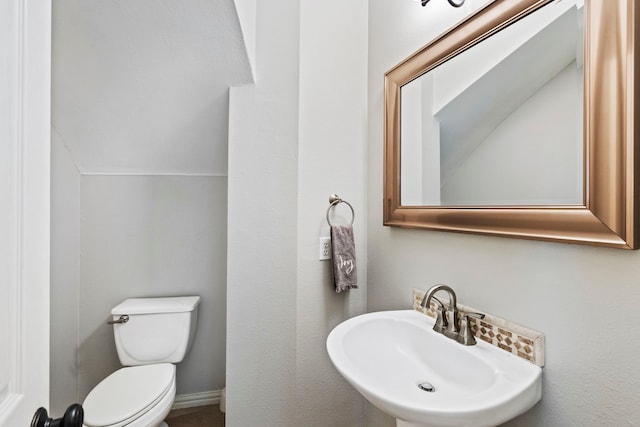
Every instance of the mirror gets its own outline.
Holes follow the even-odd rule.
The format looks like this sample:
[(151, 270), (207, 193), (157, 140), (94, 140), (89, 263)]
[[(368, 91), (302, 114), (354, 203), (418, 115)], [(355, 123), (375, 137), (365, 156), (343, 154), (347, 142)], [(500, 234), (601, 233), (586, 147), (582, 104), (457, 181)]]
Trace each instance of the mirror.
[(526, 205), (583, 204), (582, 132), (583, 78), (583, 7), (574, 0), (564, 0), (549, 5), (515, 23), (401, 87), (401, 161), (401, 200), (403, 205), (412, 206)]
[(384, 225), (588, 244), (630, 249), (638, 248), (635, 223), (637, 196), (635, 128), (639, 70), (636, 21), (640, 12), (635, 1), (560, 0), (515, 0), (507, 2), (494, 1), (433, 41), (385, 74), (385, 116)]

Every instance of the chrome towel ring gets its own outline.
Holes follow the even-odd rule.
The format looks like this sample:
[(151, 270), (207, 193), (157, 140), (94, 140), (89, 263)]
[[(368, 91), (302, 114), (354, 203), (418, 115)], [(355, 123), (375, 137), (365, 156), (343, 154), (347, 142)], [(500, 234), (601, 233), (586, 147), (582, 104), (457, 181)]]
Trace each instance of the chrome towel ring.
[(333, 225), (330, 220), (330, 216), (329, 216), (331, 209), (341, 203), (344, 203), (350, 208), (352, 216), (351, 220), (350, 225), (353, 225), (355, 217), (355, 213), (353, 208), (351, 204), (344, 200), (340, 198), (340, 196), (334, 194), (329, 197), (329, 202), (330, 204), (326, 212), (326, 218), (329, 225), (331, 226)]

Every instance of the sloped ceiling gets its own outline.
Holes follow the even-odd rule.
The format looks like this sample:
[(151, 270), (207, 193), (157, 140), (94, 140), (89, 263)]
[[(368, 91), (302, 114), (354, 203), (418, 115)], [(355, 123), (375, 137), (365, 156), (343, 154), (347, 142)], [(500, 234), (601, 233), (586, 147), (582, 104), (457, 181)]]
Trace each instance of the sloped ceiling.
[(242, 32), (233, 0), (55, 0), (53, 4), (52, 91), (52, 125), (61, 137), (82, 173), (227, 174), (228, 87), (250, 83), (252, 76)]

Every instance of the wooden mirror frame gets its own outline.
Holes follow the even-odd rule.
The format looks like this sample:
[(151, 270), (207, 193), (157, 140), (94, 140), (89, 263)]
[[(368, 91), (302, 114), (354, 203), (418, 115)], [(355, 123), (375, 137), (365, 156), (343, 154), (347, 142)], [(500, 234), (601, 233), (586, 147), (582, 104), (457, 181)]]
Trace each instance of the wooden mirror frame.
[(385, 98), (384, 201), (383, 211), (384, 225), (398, 227), (436, 230), (603, 246), (636, 250), (639, 246), (635, 215), (638, 210), (638, 150), (635, 142), (640, 136), (636, 122), (640, 119), (640, 107), (634, 108), (638, 100), (640, 71), (638, 33), (640, 14), (638, 0), (585, 0), (584, 47), (584, 205), (496, 206), (449, 207), (445, 206), (402, 206), (400, 198), (400, 90), (402, 86), (509, 25), (549, 3), (554, 0), (511, 0), (493, 2), (425, 46), (385, 74)]

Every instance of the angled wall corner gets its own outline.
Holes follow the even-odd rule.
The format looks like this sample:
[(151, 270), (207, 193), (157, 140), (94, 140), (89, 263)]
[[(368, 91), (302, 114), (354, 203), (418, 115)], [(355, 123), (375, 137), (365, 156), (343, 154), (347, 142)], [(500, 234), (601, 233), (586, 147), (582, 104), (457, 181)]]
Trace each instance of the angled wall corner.
[(256, 0), (234, 0), (235, 6), (243, 36), (243, 39), (253, 79), (255, 83), (257, 74), (256, 71)]
[[(231, 88), (229, 123), (229, 173), (227, 343), (227, 423), (231, 426), (258, 425), (364, 425), (364, 399), (342, 379), (329, 360), (324, 342), (332, 327), (349, 317), (364, 312), (366, 305), (366, 174), (364, 164), (366, 155), (367, 27), (367, 1), (346, 2), (338, 0), (313, 3), (288, 1), (266, 3), (258, 1), (256, 13), (258, 47), (256, 51), (257, 84)], [(325, 214), (331, 192), (337, 192), (352, 204), (356, 213), (355, 226), (359, 289), (338, 295), (332, 287), (329, 263), (317, 259), (319, 237), (329, 234)]]
[(71, 403), (79, 401), (78, 385), (77, 358), (79, 324), (80, 266), (80, 194), (81, 176), (71, 156), (58, 133), (52, 128), (51, 149), (51, 231), (51, 278), (50, 325), (51, 342), (50, 351), (50, 381), (51, 389), (56, 391), (50, 393), (50, 413), (59, 418)]

